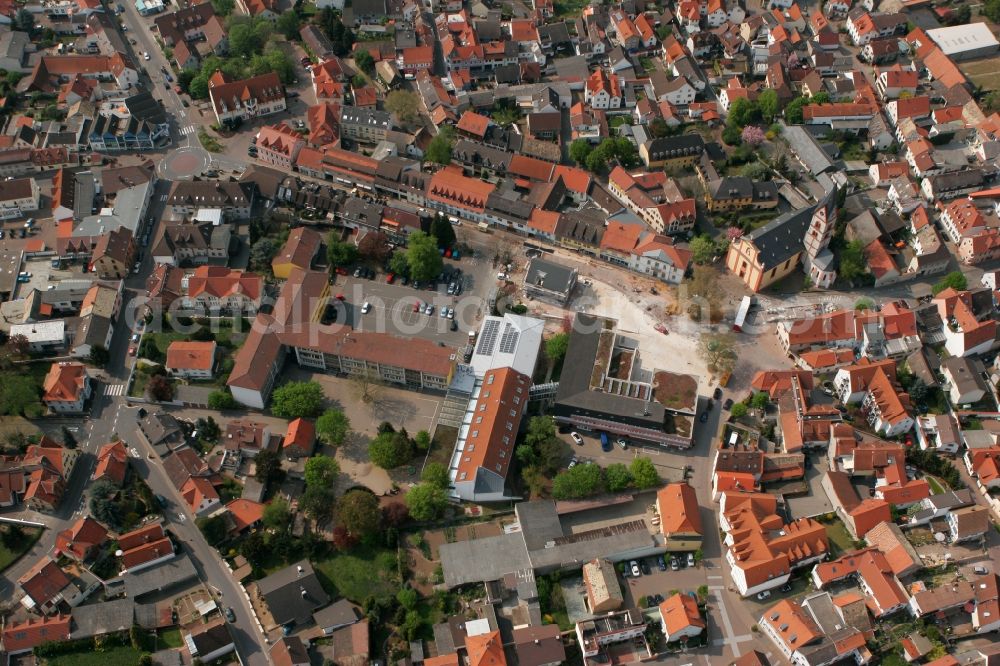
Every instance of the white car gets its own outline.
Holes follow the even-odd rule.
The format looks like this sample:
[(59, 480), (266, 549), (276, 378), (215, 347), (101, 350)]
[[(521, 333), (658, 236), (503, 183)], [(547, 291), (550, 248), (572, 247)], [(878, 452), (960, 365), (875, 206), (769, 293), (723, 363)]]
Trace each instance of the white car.
[(641, 577), (641, 571), (638, 562), (635, 560), (633, 560), (629, 563), (631, 575), (634, 577)]
[(503, 272), (499, 272), (497, 275), (497, 280), (504, 281), (506, 281), (509, 277), (508, 273)]
[(371, 303), (367, 301), (363, 303), (361, 310), (362, 313), (365, 314), (369, 312), (371, 308)]
[(771, 592), (768, 590), (764, 590), (756, 595), (757, 599), (762, 601), (767, 599), (771, 597)]
[(572, 440), (578, 445), (583, 445), (584, 441), (582, 437), (576, 432), (572, 432), (570, 435)]
[(145, 61), (149, 61), (150, 59), (150, 55), (148, 51), (144, 51), (143, 53), (143, 57)]

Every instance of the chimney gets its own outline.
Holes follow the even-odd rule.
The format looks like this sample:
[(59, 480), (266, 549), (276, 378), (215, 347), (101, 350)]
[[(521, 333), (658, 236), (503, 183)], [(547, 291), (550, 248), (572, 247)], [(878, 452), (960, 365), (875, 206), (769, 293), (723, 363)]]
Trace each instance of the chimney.
[(307, 592), (305, 588), (300, 586), (300, 592), (302, 597), (304, 598), (307, 596)]
[(301, 577), (304, 572), (304, 570), (302, 566), (300, 565), (297, 566), (298, 577)]

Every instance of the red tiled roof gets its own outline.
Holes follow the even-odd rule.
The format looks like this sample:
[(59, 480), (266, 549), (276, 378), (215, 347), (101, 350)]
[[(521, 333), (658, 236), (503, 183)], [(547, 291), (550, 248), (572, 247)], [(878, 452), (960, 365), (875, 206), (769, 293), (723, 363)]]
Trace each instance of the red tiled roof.
[(4, 650), (11, 654), (29, 651), (45, 642), (62, 641), (70, 640), (72, 615), (64, 615), (60, 614), (53, 617), (38, 619), (30, 619), (25, 622), (12, 622), (4, 627), (2, 634)]
[(479, 114), (467, 109), (462, 115), (456, 127), (457, 130), (476, 136), (480, 138), (484, 137), (490, 122), (490, 118)]
[(166, 368), (173, 370), (210, 370), (214, 367), (216, 343), (212, 341), (190, 341), (174, 340), (168, 347), (166, 357)]
[(703, 534), (699, 507), (696, 495), (695, 489), (686, 483), (670, 483), (658, 491), (656, 503), (661, 521), (661, 531), (667, 538), (675, 534)]
[(107, 479), (119, 485), (124, 482), (128, 466), (128, 453), (125, 445), (121, 440), (103, 445), (98, 454), (97, 464), (92, 476), (92, 480)]
[(315, 422), (302, 418), (298, 418), (288, 423), (287, 432), (283, 442), (283, 448), (287, 449), (291, 448), (298, 449), (302, 455), (308, 455), (312, 450), (315, 444), (316, 436)]
[(483, 379), (483, 386), (477, 403), (475, 424), (471, 425), (465, 448), (456, 470), (456, 481), (467, 481), (475, 479), (481, 468), (505, 478), (513, 458), (515, 438), (512, 434), (518, 432), (532, 378), (510, 368), (488, 370)]
[(241, 532), (260, 521), (263, 515), (265, 505), (260, 503), (245, 499), (240, 498), (229, 502), (226, 506), (231, 515), (237, 531)]
[(18, 580), (18, 585), (38, 607), (52, 602), (62, 590), (68, 587), (71, 582), (69, 578), (52, 558), (48, 556), (44, 556)]
[(69, 553), (78, 560), (84, 559), (92, 548), (99, 546), (106, 541), (108, 532), (100, 523), (88, 516), (77, 520), (72, 526), (58, 533), (56, 540), (56, 548), (63, 553)]
[(86, 367), (82, 363), (72, 362), (58, 362), (52, 364), (43, 382), (43, 400), (57, 402), (76, 402), (79, 398), (86, 385), (87, 379)]

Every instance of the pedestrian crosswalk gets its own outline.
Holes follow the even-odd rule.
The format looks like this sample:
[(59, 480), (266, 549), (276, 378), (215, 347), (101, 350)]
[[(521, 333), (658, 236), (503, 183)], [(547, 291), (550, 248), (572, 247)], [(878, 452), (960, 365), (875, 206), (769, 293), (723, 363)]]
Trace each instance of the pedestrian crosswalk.
[(193, 134), (197, 131), (194, 125), (189, 125), (180, 129), (180, 134), (185, 135)]
[(108, 384), (104, 386), (104, 394), (108, 396), (120, 396), (124, 394), (125, 390), (125, 384)]

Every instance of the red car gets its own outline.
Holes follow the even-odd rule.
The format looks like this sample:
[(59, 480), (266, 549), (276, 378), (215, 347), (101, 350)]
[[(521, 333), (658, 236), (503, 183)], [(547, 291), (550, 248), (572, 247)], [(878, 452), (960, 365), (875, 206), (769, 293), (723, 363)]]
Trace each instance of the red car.
[(349, 274), (348, 272), (345, 268), (341, 267), (337, 267), (335, 270), (336, 273), (340, 275), (344, 275), (345, 276)]
[(344, 294), (340, 293), (339, 292), (336, 296), (336, 299), (344, 302), (345, 298)]
[(134, 346), (130, 346), (129, 351), (129, 355), (134, 356), (136, 353), (136, 347)]
[(413, 306), (413, 312), (417, 313), (421, 311), (422, 305), (420, 301), (416, 301)]
[(395, 279), (395, 275), (393, 273), (389, 273), (386, 278), (386, 284), (390, 284), (394, 283)]

